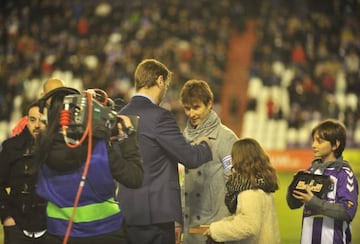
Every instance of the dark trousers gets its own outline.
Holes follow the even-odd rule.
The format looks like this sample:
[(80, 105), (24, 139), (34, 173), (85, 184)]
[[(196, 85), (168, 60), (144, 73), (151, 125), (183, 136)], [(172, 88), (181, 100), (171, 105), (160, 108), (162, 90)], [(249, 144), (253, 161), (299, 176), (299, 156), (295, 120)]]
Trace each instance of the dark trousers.
[(24, 235), (23, 231), (15, 225), (13, 226), (3, 226), (4, 240), (4, 244), (45, 244), (52, 243), (51, 238), (46, 232), (43, 236), (42, 236), (38, 238), (32, 238)]
[[(129, 244), (127, 243), (125, 233), (123, 225), (121, 228), (113, 232), (108, 233), (100, 235), (87, 237), (69, 237), (67, 243), (68, 244)], [(64, 239), (64, 237), (60, 236), (55, 236), (49, 235), (53, 238), (53, 242), (48, 244), (62, 244)]]
[(129, 244), (175, 244), (175, 226), (173, 222), (169, 223), (165, 223), (140, 226), (127, 226), (127, 238)]

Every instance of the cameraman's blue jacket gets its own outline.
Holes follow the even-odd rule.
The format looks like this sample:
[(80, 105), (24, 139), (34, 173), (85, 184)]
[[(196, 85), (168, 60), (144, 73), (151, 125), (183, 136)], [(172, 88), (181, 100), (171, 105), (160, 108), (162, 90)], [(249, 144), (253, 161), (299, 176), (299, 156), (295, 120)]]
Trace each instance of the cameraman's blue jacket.
[[(115, 231), (121, 227), (123, 220), (123, 215), (118, 204), (114, 199), (116, 187), (110, 168), (106, 144), (105, 140), (99, 140), (93, 148), (90, 165), (87, 176), (73, 222), (71, 236), (78, 237), (94, 236)], [(84, 164), (80, 167), (74, 170), (64, 172), (56, 171), (51, 168), (46, 164), (42, 164), (39, 173), (37, 193), (48, 201), (47, 212), (47, 226), (49, 234), (64, 236), (72, 213), (75, 198), (84, 168)]]

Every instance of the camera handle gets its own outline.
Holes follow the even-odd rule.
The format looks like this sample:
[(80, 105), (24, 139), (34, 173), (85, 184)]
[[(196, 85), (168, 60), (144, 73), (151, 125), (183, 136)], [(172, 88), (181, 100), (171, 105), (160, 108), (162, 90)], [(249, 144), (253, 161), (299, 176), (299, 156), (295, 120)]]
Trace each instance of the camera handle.
[(110, 138), (113, 140), (121, 141), (127, 138), (134, 133), (136, 133), (138, 126), (139, 120), (139, 116), (130, 115), (129, 117), (133, 126), (129, 127), (126, 126), (123, 120), (119, 117), (117, 117), (117, 123), (120, 123), (122, 127), (123, 132), (125, 132), (121, 135), (117, 133), (119, 132), (113, 132), (113, 136)]

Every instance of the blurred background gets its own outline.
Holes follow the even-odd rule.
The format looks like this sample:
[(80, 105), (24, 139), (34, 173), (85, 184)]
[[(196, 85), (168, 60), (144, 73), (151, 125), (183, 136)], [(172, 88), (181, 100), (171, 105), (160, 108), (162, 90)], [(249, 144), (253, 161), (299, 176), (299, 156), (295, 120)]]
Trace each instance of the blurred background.
[(185, 81), (193, 78), (206, 80), (215, 93), (215, 109), (221, 116), (223, 123), (235, 131), (239, 137), (254, 137), (265, 147), (279, 172), (292, 173), (309, 165), (311, 161), (310, 134), (312, 127), (322, 119), (335, 118), (343, 122), (348, 128), (348, 138), (345, 155), (359, 176), (360, 168), (359, 156), (360, 137), (360, 4), (358, 0), (194, 0), (119, 0), (115, 1), (85, 0), (2, 0), (0, 18), (0, 142), (6, 139), (15, 125), (23, 115), (25, 107), (39, 96), (42, 82), (51, 77), (62, 78), (67, 85), (78, 89), (99, 88), (105, 90), (111, 98), (122, 98), (127, 102), (133, 93), (133, 73), (137, 64), (144, 58), (155, 58), (166, 64), (174, 72), (174, 78), (162, 105), (173, 112), (182, 129), (186, 119), (178, 100), (179, 90)]
[(178, 90), (187, 79), (196, 78), (208, 81), (215, 93), (216, 110), (222, 115), (223, 122), (242, 136), (251, 136), (260, 140), (267, 149), (309, 148), (309, 136), (312, 126), (323, 118), (339, 118), (349, 129), (348, 147), (358, 147), (360, 143), (359, 95), (360, 91), (359, 64), (360, 46), (359, 1), (355, 0), (224, 0), (215, 2), (208, 0), (136, 0), (132, 1), (68, 0), (1, 0), (0, 31), (1, 46), (0, 53), (0, 140), (5, 139), (22, 114), (26, 104), (38, 97), (43, 80), (55, 76), (63, 79), (67, 85), (78, 89), (101, 88), (113, 98), (121, 97), (127, 100), (133, 92), (133, 72), (138, 62), (145, 58), (156, 58), (168, 65), (175, 75), (164, 105), (175, 113), (180, 125), (184, 125), (184, 117), (178, 101)]

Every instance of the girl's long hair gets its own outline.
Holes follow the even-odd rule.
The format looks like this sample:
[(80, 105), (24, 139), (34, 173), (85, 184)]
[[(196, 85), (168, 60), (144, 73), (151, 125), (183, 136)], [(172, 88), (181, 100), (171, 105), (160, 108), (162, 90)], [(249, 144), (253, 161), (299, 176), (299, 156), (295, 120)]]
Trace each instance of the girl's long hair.
[(278, 179), (275, 168), (271, 165), (269, 156), (265, 152), (258, 142), (251, 138), (246, 138), (236, 141), (233, 145), (232, 150), (232, 154), (233, 174), (238, 174), (245, 178), (249, 179), (250, 182), (254, 189), (258, 189), (258, 183), (257, 179), (261, 178), (265, 180), (265, 184), (271, 192), (279, 189)]

